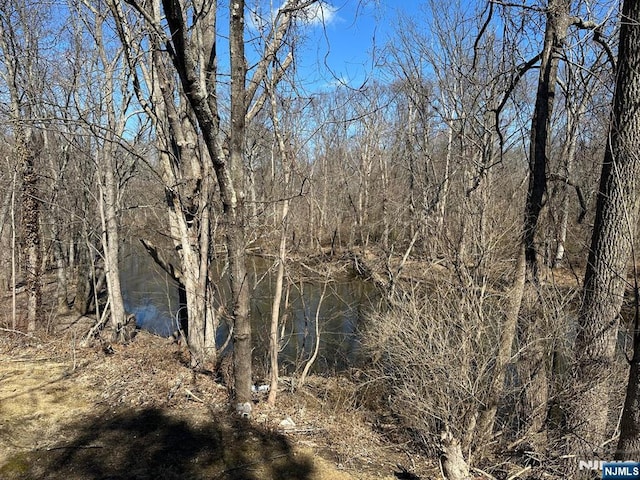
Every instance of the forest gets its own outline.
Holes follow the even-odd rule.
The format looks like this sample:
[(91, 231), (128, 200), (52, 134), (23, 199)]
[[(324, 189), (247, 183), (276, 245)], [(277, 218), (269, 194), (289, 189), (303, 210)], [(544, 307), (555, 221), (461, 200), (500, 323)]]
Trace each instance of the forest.
[[(403, 2), (373, 0), (0, 0), (0, 357), (5, 365), (45, 355), (72, 368), (61, 379), (119, 367), (122, 392), (138, 383), (159, 410), (108, 410), (103, 425), (150, 422), (191, 449), (164, 473), (131, 473), (136, 457), (93, 463), (114, 440), (80, 435), (72, 447), (54, 444), (26, 453), (14, 446), (15, 427), (0, 425), (0, 446), (14, 445), (0, 459), (1, 478), (381, 478), (510, 479), (599, 478), (602, 462), (640, 461), (640, 291), (636, 245), (640, 207), (640, 2), (603, 0), (414, 0)], [(400, 465), (375, 468), (381, 476), (358, 476), (360, 467), (324, 475), (315, 463), (273, 464), (273, 459), (288, 458), (298, 438), (320, 428), (297, 428), (302, 413), (280, 420), (288, 408), (310, 409), (313, 396), (330, 418), (360, 417), (380, 444), (399, 449)], [(167, 326), (155, 333), (132, 306), (130, 277), (135, 262), (145, 262), (152, 273), (142, 283), (165, 282)], [(190, 470), (207, 444), (222, 444), (240, 434), (278, 446), (268, 459), (247, 456)], [(350, 304), (348, 340), (358, 352), (339, 362), (322, 349), (329, 334), (327, 303)], [(188, 420), (171, 416), (191, 405), (213, 409), (226, 425), (175, 434)], [(19, 370), (0, 371), (0, 412), (22, 401), (3, 381), (21, 382)], [(357, 60), (348, 60), (344, 32), (365, 35), (374, 28)], [(170, 387), (153, 382), (142, 358), (156, 358), (155, 370), (171, 369)], [(338, 289), (343, 282), (356, 282), (363, 293), (357, 306)], [(81, 470), (52, 471), (75, 460), (85, 462)], [(136, 357), (136, 378), (125, 375)], [(251, 470), (260, 461), (272, 470)]]

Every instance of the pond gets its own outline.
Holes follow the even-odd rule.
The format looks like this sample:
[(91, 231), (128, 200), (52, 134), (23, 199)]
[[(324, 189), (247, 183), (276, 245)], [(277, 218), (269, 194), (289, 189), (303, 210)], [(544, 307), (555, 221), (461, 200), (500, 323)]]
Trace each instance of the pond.
[[(324, 283), (304, 281), (289, 285), (288, 308), (280, 313), (284, 321), (280, 327), (282, 342), (280, 360), (283, 376), (293, 373), (313, 352), (316, 338), (316, 311), (318, 315), (319, 347), (318, 357), (314, 366), (315, 372), (326, 372), (342, 370), (356, 363), (359, 352), (359, 327), (364, 315), (377, 301), (375, 289), (360, 279), (345, 274), (338, 278), (332, 278), (325, 288)], [(158, 267), (143, 249), (132, 245), (125, 254), (121, 266), (122, 286), (126, 310), (136, 315), (137, 322), (140, 327), (162, 336), (168, 336), (177, 329), (175, 320), (178, 307), (178, 295), (176, 286), (167, 274)], [(266, 369), (272, 297), (275, 284), (275, 273), (271, 262), (261, 257), (251, 257), (248, 266), (251, 289), (251, 318), (256, 356), (255, 361), (260, 363)], [(226, 337), (227, 329), (222, 321), (217, 336), (219, 347)], [(221, 282), (224, 286), (228, 280), (223, 277)]]

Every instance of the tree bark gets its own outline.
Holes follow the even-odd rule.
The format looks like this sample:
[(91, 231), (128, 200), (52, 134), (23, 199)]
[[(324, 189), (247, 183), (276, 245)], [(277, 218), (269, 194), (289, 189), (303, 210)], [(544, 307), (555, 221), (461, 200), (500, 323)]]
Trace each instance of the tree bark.
[[(153, 86), (152, 109), (150, 113), (158, 133), (158, 147), (168, 210), (169, 228), (180, 263), (179, 269), (175, 269), (159, 257), (155, 247), (145, 245), (155, 261), (166, 269), (178, 281), (179, 297), (178, 321), (180, 329), (185, 338), (190, 352), (192, 369), (203, 369), (216, 364), (216, 352), (215, 335), (218, 323), (212, 304), (213, 300), (209, 272), (211, 265), (210, 247), (211, 243), (212, 174), (207, 155), (198, 149), (198, 140), (192, 129), (189, 106), (182, 95), (176, 93), (176, 86), (172, 75), (168, 70), (160, 42), (156, 37), (152, 37), (151, 67), (154, 74), (147, 73), (143, 81)], [(208, 27), (215, 29), (215, 7), (206, 13)], [(159, 5), (148, 13), (154, 19), (160, 19)], [(121, 35), (123, 43), (131, 42), (123, 26)], [(118, 14), (118, 3), (112, 7)]]
[(31, 332), (35, 331), (37, 326), (41, 324), (42, 316), (42, 257), (40, 241), (40, 205), (38, 191), (38, 175), (35, 169), (35, 160), (41, 149), (40, 142), (34, 142), (31, 134), (27, 136), (22, 126), (19, 125), (16, 139), (17, 143), (16, 148), (22, 171), (22, 188), (21, 207), (22, 211), (23, 241), (25, 253), (24, 267), (26, 276), (27, 304), (27, 330)]
[(537, 253), (535, 243), (535, 236), (538, 222), (543, 203), (543, 197), (546, 191), (546, 170), (549, 140), (551, 133), (551, 120), (554, 106), (558, 67), (562, 49), (569, 25), (569, 16), (570, 0), (549, 0), (547, 8), (545, 35), (536, 96), (536, 101), (531, 125), (529, 162), (530, 166), (529, 184), (526, 207), (524, 237), (527, 266), (532, 278), (537, 279), (538, 271)]
[(624, 406), (622, 414), (620, 435), (615, 456), (615, 460), (630, 460), (637, 461), (640, 456), (640, 341), (638, 333), (638, 328), (636, 325), (634, 348), (634, 355), (631, 362)]
[[(535, 241), (538, 223), (543, 204), (543, 198), (547, 189), (547, 170), (551, 133), (551, 124), (554, 107), (558, 67), (570, 21), (569, 12), (571, 4), (570, 0), (548, 0), (545, 33), (534, 111), (531, 124), (530, 143), (530, 173), (524, 220), (524, 241), (527, 270), (531, 283), (524, 296), (535, 303), (539, 297), (539, 293), (536, 289), (539, 275), (539, 263)], [(534, 314), (529, 324), (522, 325), (523, 339), (527, 347), (520, 366), (520, 372), (524, 386), (523, 404), (525, 417), (528, 423), (528, 432), (535, 443), (545, 443), (544, 430), (546, 423), (548, 396), (548, 369), (546, 363), (548, 343), (544, 341), (545, 336), (543, 313), (540, 309), (533, 308)]]
[(227, 220), (227, 240), (231, 277), (231, 287), (233, 299), (234, 339), (233, 361), (234, 367), (234, 387), (236, 410), (245, 416), (250, 416), (251, 410), (252, 362), (251, 327), (249, 315), (249, 286), (247, 281), (243, 208), (243, 196), (235, 189), (241, 187), (243, 180), (243, 163), (246, 105), (245, 94), (246, 62), (244, 50), (244, 0), (234, 0), (230, 6), (230, 46), (231, 68), (231, 124), (229, 157), (231, 182), (225, 182), (221, 185), (224, 207), (224, 213)]
[[(617, 81), (614, 103), (614, 117), (603, 172), (608, 177), (604, 183), (603, 195), (598, 197), (598, 205), (603, 204), (597, 211), (593, 246), (608, 251), (604, 246), (608, 243), (621, 243), (617, 252), (620, 257), (613, 265), (608, 265), (610, 274), (623, 273), (615, 276), (615, 285), (610, 285), (620, 293), (624, 292), (625, 268), (633, 251), (640, 202), (639, 197), (638, 179), (640, 172), (640, 113), (637, 108), (640, 91), (640, 1), (625, 0), (623, 4), (619, 49)], [(638, 307), (638, 289), (636, 276), (635, 300), (636, 304), (636, 315), (633, 335), (634, 341), (634, 352), (630, 367), (626, 397), (622, 414), (620, 438), (617, 447), (616, 460), (638, 460), (640, 453), (640, 322)], [(609, 298), (612, 310), (608, 313), (616, 318), (585, 318), (583, 334), (578, 337), (594, 359), (606, 357), (615, 341), (615, 324), (618, 318), (622, 294)], [(599, 331), (592, 329), (608, 325), (612, 329), (606, 334), (610, 340), (596, 338)], [(603, 237), (611, 227), (624, 231), (612, 231), (608, 242)], [(595, 342), (588, 345), (585, 341), (587, 332)], [(597, 286), (597, 281), (590, 276), (590, 285)], [(615, 206), (610, 203), (618, 199), (621, 205)], [(602, 231), (597, 241), (595, 229)], [(605, 425), (606, 417), (601, 417), (601, 423)], [(616, 212), (620, 215), (614, 224), (615, 216)], [(606, 382), (602, 384), (606, 394)], [(598, 255), (594, 253), (596, 263)]]
[(476, 425), (477, 437), (477, 446), (482, 448), (484, 443), (489, 439), (492, 433), (498, 406), (503, 394), (506, 375), (507, 366), (510, 359), (525, 287), (527, 267), (524, 242), (522, 243), (517, 256), (515, 274), (509, 296), (509, 306), (504, 319), (496, 355), (493, 378), (485, 402), (485, 408), (481, 411)]
[(106, 148), (101, 169), (104, 173), (104, 182), (100, 187), (100, 211), (103, 230), (102, 235), (105, 269), (112, 327), (117, 331), (123, 326), (126, 320), (126, 315), (120, 280), (119, 257), (120, 246), (119, 233), (120, 228), (118, 219), (117, 192), (118, 187), (115, 176), (115, 161), (113, 157), (111, 148)]
[[(35, 131), (35, 127), (29, 123), (32, 104), (23, 105), (24, 93), (18, 89), (28, 81), (35, 82), (33, 78), (20, 78), (20, 73), (24, 70), (14, 48), (23, 49), (22, 41), (29, 41), (33, 39), (19, 39), (14, 28), (8, 27), (4, 24), (5, 11), (0, 11), (0, 45), (6, 64), (6, 81), (9, 92), (10, 120), (13, 128), (14, 144), (14, 152), (18, 169), (22, 178), (21, 204), (23, 237), (22, 246), (24, 253), (24, 266), (27, 297), (27, 309), (26, 314), (27, 330), (33, 332), (39, 324), (42, 314), (42, 281), (41, 277), (42, 259), (40, 240), (40, 204), (38, 192), (38, 174), (35, 167), (35, 161), (42, 149), (42, 134)], [(26, 56), (33, 52), (19, 51)], [(37, 92), (28, 92), (35, 97)]]
[[(640, 94), (640, 2), (625, 0), (623, 4), (618, 59), (617, 76), (609, 138), (606, 147), (597, 200), (596, 214), (586, 272), (575, 347), (576, 359), (574, 374), (576, 390), (568, 412), (569, 452), (579, 456), (589, 454), (589, 458), (600, 449), (607, 435), (608, 406), (610, 387), (609, 373), (613, 365), (617, 339), (620, 311), (625, 289), (627, 268), (632, 255), (640, 204), (640, 190), (637, 182), (640, 177), (640, 112), (637, 107)], [(637, 421), (640, 416), (636, 399), (638, 389), (637, 366), (632, 365), (619, 449), (619, 456), (626, 456), (628, 452), (637, 448)]]

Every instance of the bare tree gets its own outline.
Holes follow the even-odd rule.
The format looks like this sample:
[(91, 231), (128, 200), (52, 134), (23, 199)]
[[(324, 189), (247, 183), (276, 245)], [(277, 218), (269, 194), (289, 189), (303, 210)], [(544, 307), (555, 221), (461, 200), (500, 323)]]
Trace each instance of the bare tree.
[[(188, 116), (194, 119), (218, 185), (222, 207), (232, 296), (230, 314), (233, 321), (235, 402), (237, 411), (250, 416), (251, 408), (251, 356), (252, 348), (249, 315), (249, 290), (245, 261), (245, 213), (246, 189), (243, 157), (244, 155), (246, 126), (262, 107), (267, 99), (263, 86), (275, 58), (282, 48), (296, 12), (311, 5), (313, 1), (288, 1), (275, 14), (273, 25), (263, 44), (262, 52), (250, 75), (245, 54), (245, 1), (231, 1), (229, 8), (229, 63), (231, 83), (229, 93), (228, 128), (224, 129), (222, 123), (223, 96), (219, 85), (217, 29), (218, 2), (201, 2), (163, 1), (161, 6), (130, 2), (137, 14), (145, 20), (153, 42), (166, 50), (189, 106)], [(202, 338), (206, 330), (201, 318), (190, 318), (190, 328), (200, 337), (199, 344), (203, 345)], [(166, 108), (174, 102), (172, 92), (164, 84), (163, 100)], [(113, 2), (119, 22), (123, 25), (126, 17), (117, 12), (125, 9), (121, 2)], [(287, 65), (275, 65), (276, 80), (280, 78)], [(208, 179), (207, 170), (202, 170), (200, 179), (205, 183)], [(163, 61), (158, 48), (156, 64)], [(208, 204), (198, 206), (208, 211), (212, 206)], [(199, 270), (199, 277), (207, 276), (207, 271)], [(160, 20), (161, 8), (167, 23)], [(190, 347), (195, 348), (194, 339), (190, 338)], [(171, 78), (168, 70), (164, 82)]]
[[(640, 77), (637, 66), (640, 61), (640, 3), (631, 1), (623, 1), (616, 83), (608, 142), (603, 163), (590, 251), (584, 279), (584, 289), (575, 348), (576, 364), (574, 375), (577, 385), (577, 393), (570, 406), (569, 416), (570, 454), (583, 455), (600, 451), (607, 434), (608, 403), (610, 391), (610, 374), (616, 349), (620, 311), (627, 281), (626, 274), (629, 262), (633, 256), (640, 205), (640, 194), (638, 182), (640, 175), (640, 114), (637, 108), (637, 100), (640, 93)], [(617, 457), (629, 459), (638, 457), (638, 413), (637, 406), (638, 384), (637, 323), (634, 335), (636, 350), (632, 361)]]
[(40, 222), (41, 207), (38, 193), (39, 177), (35, 163), (43, 150), (43, 139), (35, 120), (38, 114), (38, 106), (42, 90), (42, 79), (39, 63), (42, 59), (38, 47), (40, 18), (28, 10), (26, 5), (16, 2), (6, 2), (0, 8), (0, 49), (3, 55), (4, 68), (2, 75), (9, 93), (10, 120), (13, 130), (13, 147), (22, 182), (21, 201), (21, 214), (23, 233), (24, 265), (26, 287), (28, 294), (27, 313), (27, 329), (32, 332), (41, 324), (42, 316), (42, 260)]

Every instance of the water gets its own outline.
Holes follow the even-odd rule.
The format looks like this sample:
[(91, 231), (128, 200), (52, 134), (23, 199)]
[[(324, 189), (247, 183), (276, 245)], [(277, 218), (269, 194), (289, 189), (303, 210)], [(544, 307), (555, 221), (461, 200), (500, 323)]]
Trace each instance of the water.
[[(315, 344), (315, 318), (318, 311), (319, 348), (314, 370), (324, 372), (344, 369), (357, 361), (360, 346), (358, 328), (364, 313), (375, 301), (375, 294), (372, 287), (359, 279), (345, 275), (339, 278), (332, 278), (325, 288), (322, 281), (303, 281), (289, 286), (289, 307), (284, 311), (284, 297), (280, 313), (285, 323), (281, 326), (282, 350), (280, 356), (281, 367), (284, 375), (290, 374), (312, 355)], [(177, 329), (175, 322), (178, 300), (177, 288), (167, 274), (159, 268), (141, 247), (132, 246), (123, 258), (121, 269), (123, 294), (127, 311), (135, 314), (138, 325), (142, 328), (162, 336), (168, 336)], [(252, 290), (250, 311), (256, 356), (256, 361), (266, 364), (273, 293), (275, 277), (270, 261), (257, 257), (252, 257), (248, 265), (250, 286)], [(226, 338), (227, 328), (222, 321), (217, 337), (219, 345)], [(220, 285), (226, 285), (228, 281), (223, 274)], [(229, 289), (221, 288), (223, 296)], [(325, 295), (318, 309), (324, 289)]]
[[(360, 280), (345, 276), (333, 279), (325, 286), (322, 281), (300, 282), (289, 286), (289, 306), (284, 313), (285, 319), (284, 328), (281, 328), (283, 348), (280, 357), (284, 374), (290, 373), (314, 352), (316, 338), (316, 314), (318, 318), (318, 328), (320, 341), (316, 367), (319, 371), (341, 370), (356, 362), (360, 348), (358, 330), (360, 322), (366, 311), (374, 303), (374, 293), (371, 287)], [(251, 301), (251, 312), (255, 345), (262, 345), (265, 350), (268, 345), (269, 328), (275, 279), (267, 275), (254, 289)], [(259, 273), (262, 269), (258, 268), (252, 271)]]

